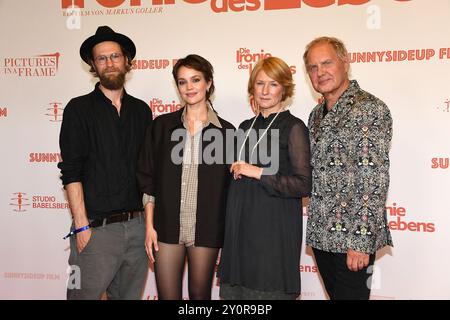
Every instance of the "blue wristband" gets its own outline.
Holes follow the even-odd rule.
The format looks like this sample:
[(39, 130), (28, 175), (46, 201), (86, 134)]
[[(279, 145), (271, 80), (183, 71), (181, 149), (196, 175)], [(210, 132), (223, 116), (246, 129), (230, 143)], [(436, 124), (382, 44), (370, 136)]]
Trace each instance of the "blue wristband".
[(90, 228), (90, 225), (87, 225), (78, 229), (73, 230), (63, 238), (64, 240), (72, 236), (73, 235), (86, 230)]

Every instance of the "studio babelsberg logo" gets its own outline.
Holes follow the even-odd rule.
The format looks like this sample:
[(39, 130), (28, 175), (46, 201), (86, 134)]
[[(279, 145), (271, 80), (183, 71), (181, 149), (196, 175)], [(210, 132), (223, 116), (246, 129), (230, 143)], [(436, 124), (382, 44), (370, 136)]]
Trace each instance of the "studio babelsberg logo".
[(21, 192), (14, 192), (11, 197), (9, 204), (14, 212), (25, 212), (31, 209), (34, 211), (40, 209), (44, 209), (46, 213), (51, 212), (47, 209), (55, 209), (54, 213), (55, 212), (59, 212), (58, 209), (69, 209), (69, 205), (67, 201), (59, 201), (55, 195), (36, 195), (28, 196), (27, 193)]
[(3, 64), (3, 73), (8, 76), (14, 76), (22, 78), (37, 77), (51, 77), (56, 75), (57, 73), (61, 55), (58, 51), (57, 53), (35, 55), (35, 56), (6, 57), (2, 58)]
[(14, 207), (13, 211), (18, 212), (23, 212), (27, 211), (26, 208), (26, 207), (30, 205), (28, 202), (28, 200), (30, 199), (26, 198), (26, 193), (20, 192), (15, 192), (10, 199), (11, 200), (10, 205)]

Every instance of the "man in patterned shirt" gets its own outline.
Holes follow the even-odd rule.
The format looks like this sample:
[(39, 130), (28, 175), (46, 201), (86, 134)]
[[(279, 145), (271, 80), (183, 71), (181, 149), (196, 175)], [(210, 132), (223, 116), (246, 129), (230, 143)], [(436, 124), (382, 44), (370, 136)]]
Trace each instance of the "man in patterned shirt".
[(369, 299), (372, 272), (376, 251), (387, 245), (393, 246), (387, 223), (385, 205), (389, 183), (389, 151), (392, 134), (392, 121), (389, 109), (381, 100), (361, 89), (356, 80), (349, 80), (348, 73), (349, 69), (348, 54), (343, 42), (333, 37), (320, 37), (307, 44), (303, 58), (313, 88), (323, 96), (323, 101), (312, 110), (309, 120), (313, 174), (313, 186), (307, 226), (306, 243), (312, 247), (318, 268), (330, 299)]

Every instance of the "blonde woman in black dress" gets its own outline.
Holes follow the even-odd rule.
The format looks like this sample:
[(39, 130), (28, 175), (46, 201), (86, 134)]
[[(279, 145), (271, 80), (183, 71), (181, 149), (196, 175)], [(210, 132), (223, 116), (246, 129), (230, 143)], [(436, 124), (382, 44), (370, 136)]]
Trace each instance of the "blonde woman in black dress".
[[(227, 203), (224, 247), (222, 251), (218, 275), (221, 283), (220, 296), (225, 299), (296, 299), (300, 293), (300, 278), (299, 265), (302, 237), (302, 197), (309, 196), (311, 189), (311, 173), (308, 129), (302, 121), (291, 114), (284, 106), (286, 99), (293, 96), (294, 86), (291, 71), (284, 61), (275, 57), (269, 57), (258, 62), (252, 72), (248, 84), (248, 94), (252, 96), (259, 112), (254, 118), (245, 121), (238, 127), (245, 132), (244, 139), (238, 139), (237, 160), (230, 168), (234, 178), (230, 186)], [(263, 155), (270, 155), (270, 164), (263, 160)]]

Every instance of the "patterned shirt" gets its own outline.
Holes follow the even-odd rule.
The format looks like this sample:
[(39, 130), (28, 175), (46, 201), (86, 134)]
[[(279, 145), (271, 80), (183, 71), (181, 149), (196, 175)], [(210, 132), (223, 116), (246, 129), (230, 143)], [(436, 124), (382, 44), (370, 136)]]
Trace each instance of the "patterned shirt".
[(393, 246), (391, 235), (387, 225), (385, 205), (389, 184), (389, 152), (392, 135), (392, 119), (388, 107), (379, 99), (361, 89), (356, 81), (352, 79), (348, 88), (329, 112), (324, 115), (325, 101), (314, 108), (309, 117), (309, 122), (313, 176), (313, 187), (308, 211), (309, 215), (307, 225), (306, 244), (317, 249), (330, 252), (346, 253), (349, 248), (359, 252), (372, 253), (387, 245)]

